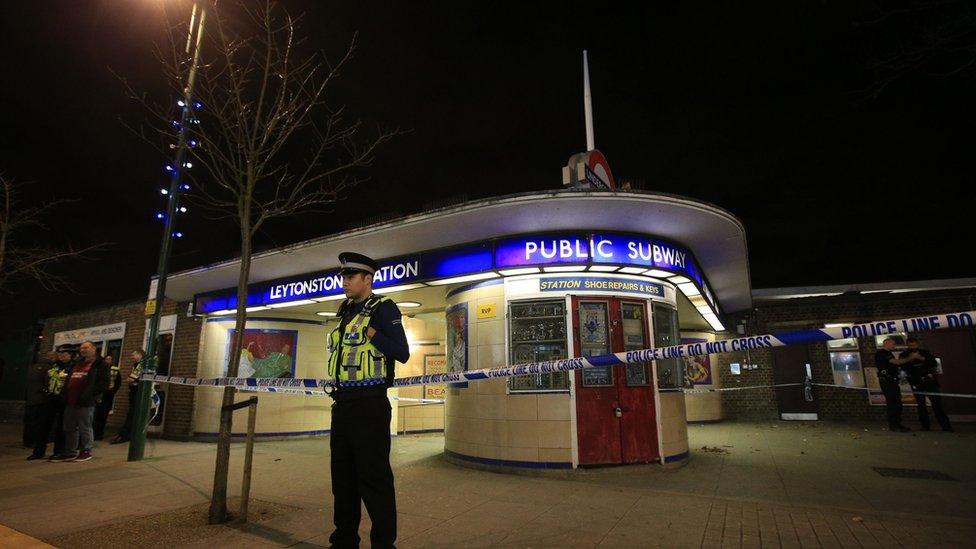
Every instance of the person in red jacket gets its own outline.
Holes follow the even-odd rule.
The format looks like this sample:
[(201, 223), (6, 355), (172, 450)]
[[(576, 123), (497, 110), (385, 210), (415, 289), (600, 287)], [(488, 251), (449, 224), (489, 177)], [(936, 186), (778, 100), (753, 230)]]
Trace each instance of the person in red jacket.
[(95, 407), (100, 400), (102, 393), (108, 389), (109, 381), (109, 372), (102, 358), (98, 355), (93, 343), (88, 340), (80, 345), (81, 359), (70, 368), (62, 393), (66, 402), (63, 421), (65, 441), (65, 452), (50, 459), (55, 462), (74, 461), (86, 461), (92, 458), (93, 431), (92, 424)]

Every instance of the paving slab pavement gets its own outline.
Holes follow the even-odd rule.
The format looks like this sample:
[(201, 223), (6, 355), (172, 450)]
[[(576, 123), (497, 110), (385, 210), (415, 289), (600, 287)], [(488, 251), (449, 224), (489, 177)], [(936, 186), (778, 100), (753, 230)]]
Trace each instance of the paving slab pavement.
[[(457, 466), (442, 458), (443, 438), (437, 435), (395, 437), (391, 456), (397, 480), (399, 547), (654, 547), (693, 547), (976, 546), (976, 426), (962, 425), (958, 432), (890, 433), (874, 425), (772, 422), (752, 423), (728, 422), (688, 427), (692, 456), (686, 466), (673, 471), (647, 465), (522, 474), (497, 473)], [(0, 423), (0, 525), (39, 540), (208, 501), (213, 472), (214, 444), (152, 440), (142, 462), (126, 463), (126, 445), (98, 444), (93, 461), (82, 463), (26, 462), (16, 425)], [(332, 514), (327, 438), (256, 443), (251, 497), (297, 507), (298, 511), (200, 540), (191, 547), (327, 547)], [(945, 473), (956, 480), (881, 477), (873, 467), (929, 469)], [(244, 444), (233, 445), (229, 493), (239, 494)], [(368, 540), (369, 522), (365, 514), (360, 536)], [(87, 513), (71, 512), (84, 503)]]

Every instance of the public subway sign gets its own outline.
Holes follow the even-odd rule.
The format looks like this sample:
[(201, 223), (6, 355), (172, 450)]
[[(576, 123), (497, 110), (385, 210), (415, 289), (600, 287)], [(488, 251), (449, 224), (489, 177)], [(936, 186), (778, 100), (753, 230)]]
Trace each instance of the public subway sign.
[[(427, 251), (378, 261), (380, 267), (374, 277), (374, 287), (378, 289), (446, 278), (514, 268), (565, 264), (586, 265), (617, 265), (661, 270), (686, 277), (697, 286), (708, 303), (718, 312), (713, 295), (692, 253), (689, 249), (666, 240), (648, 236), (617, 233), (579, 233), (575, 232), (520, 236), (474, 243), (451, 248)], [(248, 288), (247, 307), (263, 306), (299, 300), (335, 297), (342, 295), (342, 281), (338, 268), (253, 284)], [(200, 314), (236, 309), (236, 289), (230, 288), (195, 296), (194, 312)]]
[[(701, 288), (705, 286), (702, 274), (689, 250), (664, 240), (643, 236), (604, 233), (600, 234), (568, 234), (518, 237), (499, 241), (496, 245), (495, 255), (497, 268), (508, 268), (552, 264), (577, 264), (581, 263), (600, 264), (615, 264), (665, 270), (688, 277)], [(714, 307), (710, 290), (705, 296)]]

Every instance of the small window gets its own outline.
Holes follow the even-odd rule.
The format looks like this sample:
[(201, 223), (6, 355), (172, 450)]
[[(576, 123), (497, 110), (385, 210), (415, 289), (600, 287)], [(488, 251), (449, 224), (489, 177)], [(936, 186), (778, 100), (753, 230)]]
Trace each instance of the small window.
[(827, 346), (829, 350), (854, 350), (858, 349), (858, 343), (856, 338), (847, 338), (845, 339), (840, 339), (827, 341)]
[(860, 353), (857, 351), (840, 351), (829, 353), (833, 375), (834, 384), (849, 387), (865, 387), (865, 380), (860, 359)]

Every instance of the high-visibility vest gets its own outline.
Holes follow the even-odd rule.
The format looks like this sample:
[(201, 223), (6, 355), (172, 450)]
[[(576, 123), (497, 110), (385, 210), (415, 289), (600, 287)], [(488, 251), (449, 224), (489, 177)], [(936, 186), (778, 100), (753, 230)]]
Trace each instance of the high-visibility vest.
[(130, 383), (135, 383), (139, 381), (139, 379), (143, 372), (144, 368), (144, 364), (146, 361), (145, 357), (136, 363), (128, 376)]
[(61, 391), (64, 385), (67, 375), (66, 371), (56, 364), (47, 370), (47, 385), (46, 389), (49, 394), (58, 395)]
[[(369, 296), (364, 304), (362, 310), (346, 323), (344, 327), (341, 321), (339, 326), (329, 334), (329, 349), (330, 353), (328, 367), (329, 376), (339, 381), (340, 385), (344, 382), (383, 381), (386, 376), (385, 357), (381, 351), (374, 346), (367, 335), (367, 330), (371, 316), (376, 307), (390, 298), (383, 296), (374, 295)], [(340, 308), (340, 313), (353, 303), (348, 299)]]
[(120, 375), (120, 366), (113, 362), (113, 365), (110, 369), (110, 376), (108, 390), (112, 391), (116, 389), (116, 382)]

